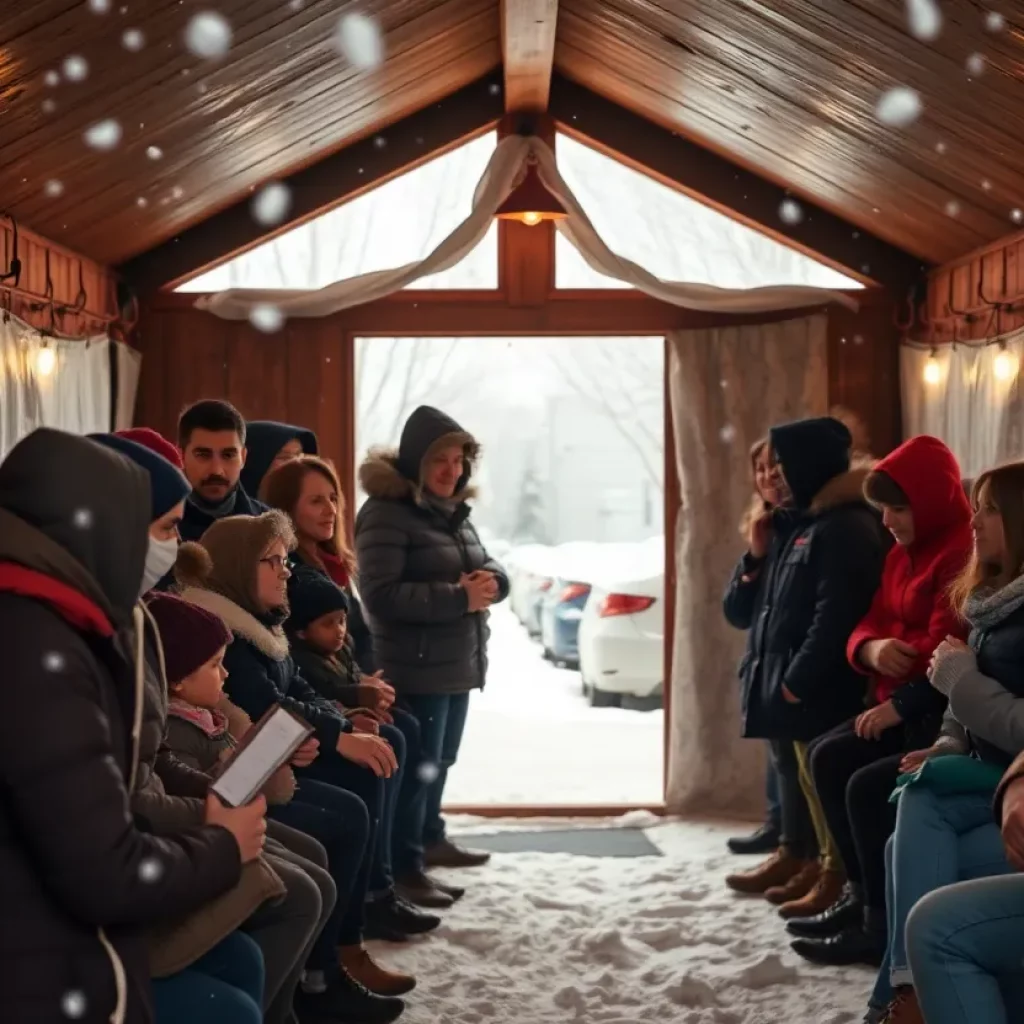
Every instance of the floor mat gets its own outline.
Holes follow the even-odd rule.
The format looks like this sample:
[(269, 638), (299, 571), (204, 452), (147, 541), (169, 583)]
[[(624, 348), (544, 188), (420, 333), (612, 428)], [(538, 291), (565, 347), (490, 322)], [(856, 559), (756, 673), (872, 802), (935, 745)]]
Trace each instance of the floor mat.
[(560, 853), (601, 858), (624, 858), (663, 855), (642, 830), (625, 828), (581, 828), (577, 829), (530, 831), (511, 831), (498, 833), (462, 834), (458, 836), (458, 844), (489, 851), (505, 853), (527, 852)]

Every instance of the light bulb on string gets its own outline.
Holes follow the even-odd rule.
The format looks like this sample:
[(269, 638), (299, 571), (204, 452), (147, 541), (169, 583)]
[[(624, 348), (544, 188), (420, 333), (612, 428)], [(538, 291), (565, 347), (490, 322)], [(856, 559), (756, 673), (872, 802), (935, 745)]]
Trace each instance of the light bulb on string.
[(39, 376), (44, 377), (50, 376), (54, 371), (56, 367), (57, 358), (54, 349), (44, 344), (37, 352), (36, 357), (36, 370)]
[(1003, 348), (996, 356), (993, 365), (993, 372), (996, 379), (1004, 382), (1012, 380), (1016, 374), (1018, 369), (1018, 360), (1010, 353)]
[(937, 385), (941, 380), (941, 368), (933, 350), (926, 362), (923, 373), (924, 383), (931, 385)]

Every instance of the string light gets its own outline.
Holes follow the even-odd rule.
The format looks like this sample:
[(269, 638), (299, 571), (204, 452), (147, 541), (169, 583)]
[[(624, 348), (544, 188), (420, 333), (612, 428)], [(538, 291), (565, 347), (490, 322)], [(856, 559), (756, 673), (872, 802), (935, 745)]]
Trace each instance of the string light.
[(1018, 360), (1001, 345), (1001, 350), (997, 355), (993, 364), (993, 372), (996, 379), (1004, 382), (1012, 380), (1016, 375), (1018, 368)]
[(43, 377), (48, 377), (54, 372), (57, 360), (55, 350), (44, 344), (37, 352), (36, 357), (36, 370), (39, 375)]
[(933, 385), (937, 385), (941, 380), (941, 368), (939, 363), (933, 350), (925, 364), (923, 373), (923, 377), (926, 384)]

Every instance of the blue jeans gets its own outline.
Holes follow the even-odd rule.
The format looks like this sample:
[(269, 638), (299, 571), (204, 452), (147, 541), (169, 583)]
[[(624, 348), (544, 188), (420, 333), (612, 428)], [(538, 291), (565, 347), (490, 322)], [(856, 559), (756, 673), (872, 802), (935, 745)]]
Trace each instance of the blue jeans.
[(263, 1017), (261, 1008), (264, 986), (264, 961), (258, 944), (244, 933), (235, 931), (186, 969), (169, 977), (153, 980), (152, 987), (156, 1024), (180, 1024), (183, 1020), (193, 1024), (261, 1024)]
[(391, 710), (395, 728), (401, 732), (405, 746), (405, 756), (394, 818), (391, 850), (393, 870), (397, 878), (423, 870), (422, 825), (417, 823), (417, 806), (423, 786), (417, 767), (422, 760), (421, 731), (418, 719), (410, 712), (394, 706)]
[(366, 806), (358, 796), (338, 787), (311, 779), (300, 780), (292, 800), (288, 804), (271, 806), (269, 816), (318, 840), (327, 853), (328, 869), (337, 891), (336, 902), (310, 953), (307, 963), (308, 969), (323, 971), (329, 978), (337, 972), (336, 947), (359, 944), (362, 938), (363, 912), (372, 860), (368, 853), (369, 818)]
[[(401, 699), (420, 723), (421, 766), (416, 766), (421, 786), (409, 809), (409, 834), (419, 836), (423, 846), (435, 845), (445, 840), (445, 826), (440, 812), (448, 771), (456, 762), (463, 735), (469, 704), (469, 693), (451, 695), (406, 695)], [(429, 765), (429, 781), (424, 781), (421, 765)]]
[(893, 997), (895, 988), (913, 983), (905, 946), (906, 922), (915, 904), (926, 895), (942, 887), (959, 881), (1006, 873), (1011, 870), (1006, 859), (999, 829), (994, 820), (991, 794), (938, 795), (925, 786), (909, 786), (901, 795), (898, 803), (896, 829), (886, 846), (886, 903), (888, 919), (888, 948), (871, 997), (871, 1006), (885, 1006)]
[(914, 907), (907, 922), (906, 942), (918, 1000), (928, 1024), (1022, 1024), (1024, 1020), (1024, 877), (1018, 874), (962, 882), (930, 893)]

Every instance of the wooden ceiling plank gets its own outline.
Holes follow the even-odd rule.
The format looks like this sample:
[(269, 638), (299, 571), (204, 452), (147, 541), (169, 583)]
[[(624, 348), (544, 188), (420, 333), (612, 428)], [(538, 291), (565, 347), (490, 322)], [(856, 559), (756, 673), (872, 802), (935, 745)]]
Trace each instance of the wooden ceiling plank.
[(500, 9), (506, 111), (538, 113), (545, 111), (548, 105), (553, 67), (558, 16), (558, 0), (501, 0)]
[(857, 276), (868, 277), (899, 293), (915, 283), (929, 267), (926, 263), (865, 231), (853, 231), (854, 226), (824, 209), (805, 206), (803, 221), (793, 225), (781, 223), (777, 212), (788, 191), (706, 149), (628, 111), (557, 74), (553, 77), (550, 113), (566, 130), (580, 135), (643, 170), (756, 229)]
[(281, 233), (457, 145), (461, 141), (495, 125), (502, 115), (502, 101), (484, 79), (388, 128), (389, 146), (380, 149), (370, 138), (347, 148), (283, 180), (291, 192), (292, 204), (288, 220), (270, 234), (253, 219), (248, 201), (238, 203), (186, 230), (177, 237), (123, 264), (119, 269), (126, 280), (143, 293), (172, 284)]

